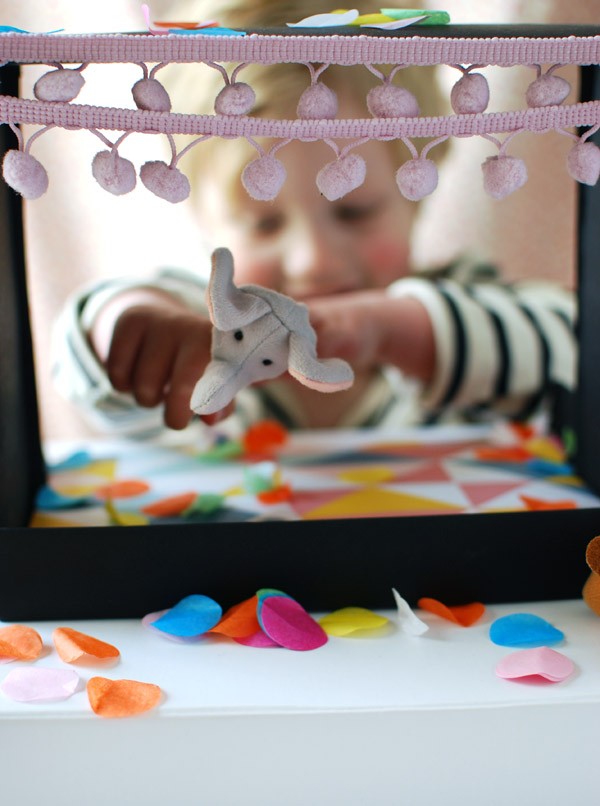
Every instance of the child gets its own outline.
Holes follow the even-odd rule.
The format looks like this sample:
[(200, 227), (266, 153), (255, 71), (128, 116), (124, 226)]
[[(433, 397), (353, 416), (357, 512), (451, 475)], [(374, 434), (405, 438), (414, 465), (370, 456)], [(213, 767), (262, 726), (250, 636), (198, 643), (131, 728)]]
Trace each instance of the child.
[[(253, 201), (240, 184), (240, 171), (256, 154), (246, 141), (213, 139), (194, 148), (181, 167), (193, 182), (199, 223), (212, 247), (227, 246), (234, 254), (237, 284), (254, 283), (273, 288), (307, 304), (317, 334), (320, 357), (340, 356), (352, 364), (357, 379), (350, 390), (325, 396), (284, 377), (238, 395), (237, 417), (244, 423), (260, 417), (276, 417), (289, 427), (392, 426), (428, 422), (446, 414), (466, 416), (483, 409), (519, 417), (531, 411), (556, 383), (571, 388), (575, 378), (574, 300), (569, 293), (545, 284), (504, 287), (483, 272), (449, 269), (436, 279), (410, 276), (410, 237), (418, 206), (400, 195), (394, 173), (409, 154), (400, 142), (370, 141), (356, 150), (367, 160), (365, 184), (336, 202), (326, 201), (315, 185), (316, 172), (334, 157), (330, 147), (322, 142), (290, 143), (276, 153), (288, 172), (286, 182), (274, 202)], [(163, 270), (144, 283), (119, 279), (81, 292), (65, 310), (58, 325), (55, 377), (66, 394), (100, 417), (106, 427), (128, 433), (147, 433), (158, 425), (161, 415), (169, 429), (185, 429), (192, 416), (189, 405), (192, 390), (209, 359), (211, 332), (204, 301), (205, 282), (196, 274)], [(310, 79), (306, 66), (278, 65), (274, 67), (248, 66), (239, 76), (258, 93), (253, 115), (295, 118), (295, 103)], [(219, 23), (236, 27), (265, 27), (283, 24), (323, 10), (318, 2), (243, 2), (219, 4)], [(337, 93), (340, 117), (370, 117), (363, 103), (368, 89), (379, 82), (365, 67), (329, 67), (321, 80)], [(424, 114), (437, 114), (437, 102), (426, 68), (409, 68), (399, 72), (396, 82), (413, 91)], [(208, 112), (223, 80), (215, 69), (215, 82), (181, 82), (179, 93), (193, 98), (195, 112)], [(170, 88), (176, 111), (178, 90)]]

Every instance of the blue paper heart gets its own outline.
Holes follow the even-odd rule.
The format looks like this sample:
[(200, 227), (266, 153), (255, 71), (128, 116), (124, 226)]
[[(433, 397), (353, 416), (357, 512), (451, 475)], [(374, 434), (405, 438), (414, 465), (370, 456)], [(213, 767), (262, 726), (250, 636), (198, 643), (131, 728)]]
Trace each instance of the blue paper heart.
[(190, 595), (184, 598), (157, 620), (153, 622), (152, 626), (168, 634), (184, 638), (201, 635), (217, 624), (222, 615), (222, 608), (218, 603), (209, 597), (202, 595)]
[(492, 642), (501, 646), (532, 647), (548, 646), (564, 640), (564, 634), (543, 618), (532, 614), (524, 613), (518, 613), (502, 617), (494, 621), (490, 626), (489, 635)]
[(70, 496), (64, 495), (48, 486), (44, 486), (38, 490), (36, 498), (36, 507), (41, 510), (61, 510), (87, 506), (96, 503), (95, 498), (88, 496)]

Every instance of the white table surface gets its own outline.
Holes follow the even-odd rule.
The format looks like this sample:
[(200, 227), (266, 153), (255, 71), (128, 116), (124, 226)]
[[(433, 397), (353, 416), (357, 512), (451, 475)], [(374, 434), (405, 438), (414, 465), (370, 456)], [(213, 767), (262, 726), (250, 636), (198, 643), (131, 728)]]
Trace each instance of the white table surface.
[[(600, 716), (600, 621), (580, 600), (489, 606), (481, 623), (466, 629), (420, 612), (431, 628), (422, 638), (408, 637), (393, 626), (374, 633), (332, 639), (314, 652), (246, 648), (224, 638), (209, 638), (193, 644), (176, 644), (130, 620), (32, 624), (44, 638), (45, 652), (35, 665), (66, 668), (52, 647), (51, 634), (55, 626), (70, 626), (114, 644), (122, 651), (119, 663), (108, 667), (74, 666), (84, 682), (94, 675), (141, 680), (160, 685), (165, 699), (155, 711), (131, 719), (103, 720), (92, 713), (84, 689), (65, 702), (31, 705), (17, 703), (0, 694), (0, 803), (36, 803), (127, 804), (377, 804), (385, 802), (428, 806), (443, 797), (444, 804), (575, 804), (596, 795)], [(575, 662), (575, 675), (559, 684), (503, 681), (494, 674), (497, 662), (515, 649), (493, 645), (487, 634), (493, 619), (514, 612), (536, 613), (564, 632), (566, 641), (553, 647)], [(19, 664), (0, 665), (0, 681)]]

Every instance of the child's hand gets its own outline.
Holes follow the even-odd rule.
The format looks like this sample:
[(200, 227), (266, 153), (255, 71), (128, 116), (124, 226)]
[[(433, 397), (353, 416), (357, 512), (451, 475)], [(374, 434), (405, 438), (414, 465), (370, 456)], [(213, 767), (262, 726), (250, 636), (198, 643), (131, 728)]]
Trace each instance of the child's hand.
[[(174, 299), (154, 291), (142, 296), (121, 295), (102, 309), (90, 333), (90, 342), (105, 365), (111, 383), (118, 392), (131, 393), (140, 406), (151, 407), (164, 403), (164, 419), (167, 426), (174, 429), (183, 429), (191, 419), (190, 400), (193, 389), (210, 359), (212, 325), (209, 320), (190, 312), (188, 308)], [(203, 419), (207, 422), (214, 423), (231, 412), (232, 407)]]
[(335, 295), (313, 299), (308, 302), (311, 323), (317, 333), (317, 354), (323, 358), (335, 356), (345, 359), (358, 371), (372, 369), (386, 364), (396, 366), (409, 376), (417, 378), (426, 383), (432, 378), (435, 361), (435, 349), (433, 332), (429, 316), (419, 301), (409, 297), (391, 298), (383, 289)]
[(117, 391), (131, 393), (138, 404), (144, 407), (153, 407), (164, 402), (164, 419), (167, 426), (174, 429), (183, 429), (191, 419), (190, 401), (193, 388), (210, 360), (210, 348), (212, 327), (209, 321), (188, 312), (165, 311), (151, 306), (138, 306), (126, 311), (117, 319), (106, 363), (106, 367), (110, 381)]

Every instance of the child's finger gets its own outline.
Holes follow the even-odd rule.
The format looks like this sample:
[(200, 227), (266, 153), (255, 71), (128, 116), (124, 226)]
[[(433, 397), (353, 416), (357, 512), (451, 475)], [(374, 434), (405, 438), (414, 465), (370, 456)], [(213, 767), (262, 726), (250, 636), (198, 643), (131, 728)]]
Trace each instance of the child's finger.
[(144, 336), (145, 328), (141, 322), (132, 320), (118, 322), (114, 330), (106, 363), (107, 374), (112, 385), (117, 391), (126, 393), (132, 391), (132, 382), (134, 369)]
[(132, 377), (132, 391), (137, 402), (143, 407), (153, 407), (157, 405), (163, 400), (165, 388), (169, 382), (175, 357), (176, 346), (164, 328), (149, 328), (142, 341), (137, 356)]
[(212, 414), (206, 415), (200, 415), (200, 419), (207, 425), (214, 425), (222, 421), (231, 415), (235, 410), (235, 405), (232, 401), (223, 409), (219, 411)]
[(167, 426), (177, 430), (184, 428), (188, 423), (192, 416), (190, 405), (191, 396), (196, 383), (201, 376), (209, 360), (209, 344), (203, 345), (199, 339), (193, 338), (181, 344), (171, 370), (169, 381), (169, 387), (165, 399), (165, 407), (164, 418)]

